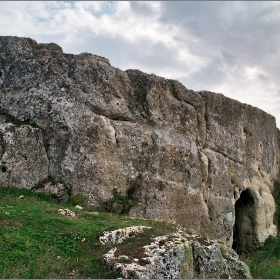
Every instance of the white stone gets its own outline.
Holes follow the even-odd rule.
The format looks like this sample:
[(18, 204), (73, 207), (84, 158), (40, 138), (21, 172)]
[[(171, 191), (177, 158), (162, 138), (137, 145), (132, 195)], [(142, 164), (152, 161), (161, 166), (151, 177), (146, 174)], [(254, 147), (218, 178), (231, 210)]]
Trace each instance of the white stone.
[(68, 209), (59, 209), (58, 212), (62, 215), (68, 216), (71, 217), (75, 217), (76, 216), (74, 212)]
[(132, 226), (134, 227), (129, 227), (112, 231), (105, 231), (102, 236), (100, 236), (99, 240), (103, 245), (108, 244), (122, 243), (125, 239), (133, 237), (139, 233), (142, 232), (144, 228), (149, 228), (151, 227), (141, 226)]

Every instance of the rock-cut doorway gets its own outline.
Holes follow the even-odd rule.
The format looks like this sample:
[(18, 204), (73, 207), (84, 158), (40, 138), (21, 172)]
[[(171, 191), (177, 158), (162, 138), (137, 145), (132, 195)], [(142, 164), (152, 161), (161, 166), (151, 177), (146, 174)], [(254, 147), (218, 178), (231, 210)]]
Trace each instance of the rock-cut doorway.
[(250, 189), (246, 189), (241, 193), (240, 198), (236, 201), (235, 206), (235, 223), (233, 229), (233, 243), (232, 247), (238, 254), (242, 254), (250, 251), (254, 247), (255, 241), (255, 236), (256, 214), (256, 205), (252, 193)]

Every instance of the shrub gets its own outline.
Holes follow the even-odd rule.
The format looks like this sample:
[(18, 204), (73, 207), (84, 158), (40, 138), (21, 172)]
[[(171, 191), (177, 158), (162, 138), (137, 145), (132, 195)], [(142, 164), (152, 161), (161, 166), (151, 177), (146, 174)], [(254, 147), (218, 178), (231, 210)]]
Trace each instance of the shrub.
[(274, 197), (276, 206), (276, 210), (274, 214), (274, 223), (277, 225), (278, 229), (279, 232), (280, 228), (280, 181), (278, 180), (277, 179), (274, 183), (274, 187), (273, 196)]
[(76, 194), (74, 194), (70, 196), (69, 200), (69, 204), (73, 205), (73, 206), (77, 205), (85, 207), (86, 205), (87, 207), (88, 201), (88, 197), (82, 194), (78, 193)]
[(126, 193), (126, 195), (122, 195), (115, 187), (112, 192), (113, 198), (103, 203), (103, 206), (104, 210), (112, 213), (123, 214), (127, 214), (131, 208), (137, 204), (137, 202), (135, 199), (131, 198), (130, 199)]
[(253, 252), (249, 253), (251, 254), (246, 257), (242, 255), (241, 260), (246, 262), (250, 268), (252, 275), (254, 279), (280, 279), (279, 259), (280, 257), (280, 237), (272, 237), (270, 236), (263, 245), (258, 248)]

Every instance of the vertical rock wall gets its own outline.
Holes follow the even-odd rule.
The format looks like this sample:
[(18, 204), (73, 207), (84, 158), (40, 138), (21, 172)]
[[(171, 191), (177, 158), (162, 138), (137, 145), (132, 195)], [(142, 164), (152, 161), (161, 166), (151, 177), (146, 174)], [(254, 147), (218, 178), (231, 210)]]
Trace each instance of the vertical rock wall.
[(0, 117), (0, 184), (3, 186), (12, 187), (31, 188), (45, 178), (48, 177), (48, 161), (45, 149), (44, 150), (42, 133), (40, 129), (34, 128), (28, 125), (16, 126), (10, 123), (6, 123)]
[[(239, 251), (246, 250), (246, 246), (250, 247), (264, 241), (268, 236), (276, 234), (276, 228), (273, 222), (273, 215), (275, 211), (275, 203), (272, 194), (275, 179), (279, 173), (279, 148), (277, 140), (277, 130), (274, 117), (256, 108), (249, 105), (240, 103), (225, 97), (220, 94), (202, 92), (201, 95), (205, 101), (206, 107), (206, 113), (209, 119), (207, 129), (207, 140), (204, 148), (204, 152), (207, 156), (208, 160), (208, 177), (206, 181), (206, 188), (208, 188), (209, 198), (208, 205), (210, 220), (215, 220), (214, 226), (218, 228), (227, 226), (232, 229), (231, 223), (227, 218), (226, 213), (237, 212), (238, 218), (236, 221), (236, 237), (238, 240)], [(220, 205), (218, 210), (216, 205)]]
[[(86, 53), (78, 55), (65, 54), (57, 44), (39, 44), (30, 38), (0, 37), (0, 99), (2, 143), (8, 143), (11, 132), (17, 144), (10, 145), (9, 162), (18, 162), (13, 165), (9, 164), (2, 144), (1, 163), (5, 172), (0, 173), (0, 182), (5, 186), (39, 188), (51, 182), (59, 183), (60, 188), (69, 193), (81, 193), (88, 196), (90, 205), (97, 207), (111, 200), (114, 187), (124, 195), (137, 199), (138, 203), (128, 212), (132, 216), (173, 221), (211, 237), (220, 238), (229, 244), (233, 242), (235, 221), (239, 249), (263, 242), (269, 235), (276, 235), (276, 228), (273, 222), (275, 203), (272, 195), (273, 185), (279, 174), (279, 148), (275, 118), (256, 108), (211, 92), (195, 92), (187, 89), (178, 82), (147, 74), (137, 70), (122, 71), (111, 66), (107, 59)], [(249, 207), (246, 203), (236, 203), (246, 189), (252, 203), (248, 215), (234, 215)], [(29, 165), (22, 157), (28, 153)], [(251, 223), (251, 227), (245, 227), (247, 220)]]

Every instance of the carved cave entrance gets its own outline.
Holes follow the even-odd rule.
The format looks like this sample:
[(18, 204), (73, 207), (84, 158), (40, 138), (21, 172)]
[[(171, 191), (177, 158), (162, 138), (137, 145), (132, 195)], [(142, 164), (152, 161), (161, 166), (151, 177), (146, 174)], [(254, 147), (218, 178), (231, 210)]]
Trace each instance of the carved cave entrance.
[(235, 206), (235, 223), (233, 229), (233, 243), (232, 248), (240, 255), (251, 250), (254, 246), (255, 237), (256, 213), (256, 205), (252, 193), (248, 188), (241, 193), (240, 198), (236, 201)]

